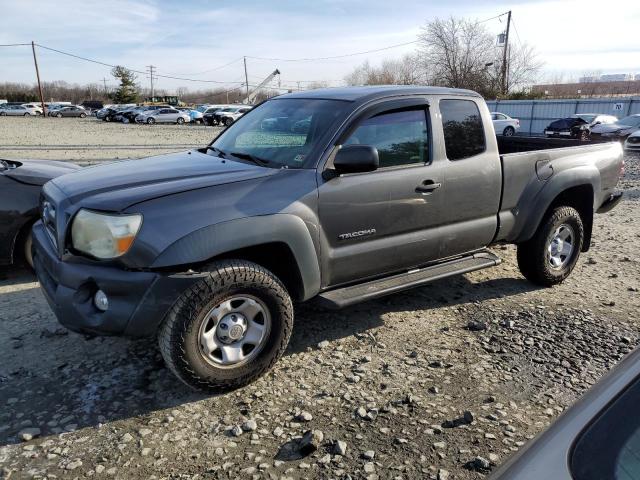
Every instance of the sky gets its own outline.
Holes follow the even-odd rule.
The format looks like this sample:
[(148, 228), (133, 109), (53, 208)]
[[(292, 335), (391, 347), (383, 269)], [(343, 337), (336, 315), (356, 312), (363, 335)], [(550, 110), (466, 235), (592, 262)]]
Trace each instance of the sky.
[[(117, 64), (145, 72), (146, 65), (155, 65), (158, 74), (208, 81), (212, 83), (157, 78), (156, 87), (172, 91), (182, 86), (192, 90), (216, 87), (237, 88), (244, 80), (243, 56), (247, 57), (249, 84), (257, 84), (277, 67), (281, 72), (279, 86), (296, 88), (314, 81), (323, 81), (333, 86), (341, 84), (346, 74), (366, 60), (375, 66), (387, 58), (398, 58), (415, 50), (415, 44), (338, 59), (303, 61), (285, 61), (293, 59), (326, 57), (374, 50), (416, 40), (422, 26), (430, 20), (452, 16), (482, 21), (511, 9), (513, 14), (512, 42), (532, 44), (544, 66), (540, 80), (576, 78), (587, 72), (640, 74), (640, 3), (636, 0), (618, 0), (612, 8), (604, 8), (607, 3), (600, 0), (522, 0), (515, 2), (468, 0), (444, 2), (440, 0), (314, 0), (228, 1), (196, 0), (175, 2), (166, 0), (0, 0), (1, 15), (0, 44), (35, 42), (39, 44), (110, 64)], [(37, 49), (41, 78), (46, 81), (64, 80), (70, 83), (101, 83), (107, 77), (107, 85), (116, 85), (108, 67), (82, 61), (50, 51)], [(35, 74), (30, 46), (0, 47), (0, 82), (10, 81), (34, 83)], [(484, 22), (490, 32), (497, 34), (504, 30), (507, 16)], [(137, 81), (148, 86), (149, 77), (140, 73)]]

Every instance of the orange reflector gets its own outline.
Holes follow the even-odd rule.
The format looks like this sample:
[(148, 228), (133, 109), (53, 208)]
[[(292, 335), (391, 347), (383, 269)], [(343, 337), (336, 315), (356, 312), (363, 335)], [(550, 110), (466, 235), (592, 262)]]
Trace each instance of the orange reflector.
[(125, 253), (129, 249), (133, 242), (135, 237), (133, 236), (128, 236), (130, 237), (126, 237), (118, 238), (116, 242), (117, 250), (119, 254), (121, 254)]

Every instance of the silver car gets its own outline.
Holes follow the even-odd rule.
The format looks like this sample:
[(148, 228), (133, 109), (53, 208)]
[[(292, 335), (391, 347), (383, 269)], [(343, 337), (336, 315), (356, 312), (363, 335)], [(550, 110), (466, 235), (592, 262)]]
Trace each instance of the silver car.
[(32, 105), (10, 105), (0, 110), (0, 116), (35, 116), (42, 115), (42, 109), (36, 107)]
[(137, 116), (135, 120), (139, 123), (155, 124), (156, 123), (168, 123), (183, 124), (190, 121), (190, 117), (189, 114), (178, 110), (174, 108), (165, 108), (157, 110), (146, 111)]

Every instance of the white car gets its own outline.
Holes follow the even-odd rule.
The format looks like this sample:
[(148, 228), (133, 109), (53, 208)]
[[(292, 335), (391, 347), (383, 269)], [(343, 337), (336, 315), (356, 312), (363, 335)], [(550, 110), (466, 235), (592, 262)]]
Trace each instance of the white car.
[(520, 129), (520, 125), (519, 119), (512, 118), (505, 114), (498, 112), (490, 112), (492, 118), (494, 129), (497, 135), (512, 136)]
[(635, 114), (623, 118), (614, 123), (595, 125), (591, 130), (591, 136), (596, 138), (601, 137), (605, 138), (622, 139), (626, 138), (629, 135), (640, 129), (640, 114)]
[(145, 123), (149, 124), (160, 123), (168, 123), (183, 124), (189, 122), (190, 118), (189, 114), (178, 110), (174, 108), (162, 108), (160, 109), (146, 111), (136, 116), (135, 121), (138, 123)]
[(624, 149), (631, 151), (640, 151), (640, 130), (637, 131), (628, 136), (624, 144)]
[(0, 111), (0, 116), (35, 116), (42, 115), (42, 111), (41, 107), (37, 107), (32, 104), (25, 104), (23, 105), (11, 105), (4, 108)]
[(236, 106), (232, 107), (225, 108), (215, 113), (213, 117), (215, 125), (217, 119), (217, 123), (223, 125), (228, 126), (232, 124), (246, 113), (250, 111), (254, 107), (250, 106)]
[(572, 118), (580, 118), (589, 124), (590, 128), (596, 125), (616, 123), (618, 120), (617, 116), (612, 115), (593, 113), (581, 113), (572, 115)]

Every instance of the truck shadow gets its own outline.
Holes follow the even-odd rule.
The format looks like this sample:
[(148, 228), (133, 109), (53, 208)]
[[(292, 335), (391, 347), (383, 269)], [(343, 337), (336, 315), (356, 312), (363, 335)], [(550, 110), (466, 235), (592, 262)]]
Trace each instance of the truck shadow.
[[(151, 416), (162, 419), (171, 416), (173, 408), (195, 402), (204, 402), (213, 411), (238, 402), (233, 395), (207, 395), (191, 391), (175, 378), (166, 367), (153, 339), (132, 340), (106, 337), (84, 337), (61, 328), (48, 307), (32, 276), (26, 271), (16, 273), (0, 272), (0, 287), (6, 287), (0, 295), (0, 351), (4, 354), (0, 366), (0, 446), (21, 442), (18, 434), (26, 428), (38, 428), (41, 434), (37, 442), (49, 436), (124, 420), (129, 420), (128, 428), (140, 428)], [(364, 333), (384, 324), (383, 316), (388, 312), (420, 311), (428, 322), (429, 310), (445, 305), (449, 306), (519, 294), (536, 288), (521, 278), (495, 279), (473, 284), (463, 276), (440, 281), (429, 286), (394, 295), (336, 312), (305, 305), (297, 306), (297, 320), (286, 355), (292, 355), (314, 347), (322, 340), (332, 340)], [(282, 375), (276, 368), (263, 382), (270, 382)], [(251, 396), (256, 387), (248, 387), (246, 395)]]

